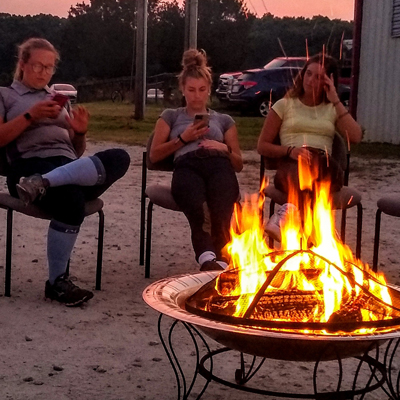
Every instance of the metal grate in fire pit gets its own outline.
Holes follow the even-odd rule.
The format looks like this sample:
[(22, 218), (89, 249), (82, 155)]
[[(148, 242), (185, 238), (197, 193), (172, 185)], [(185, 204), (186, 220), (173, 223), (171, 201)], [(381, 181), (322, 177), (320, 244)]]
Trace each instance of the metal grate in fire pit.
[[(270, 253), (266, 257), (272, 258), (279, 256), (280, 260), (272, 271), (265, 272), (265, 280), (255, 295), (251, 293), (241, 295), (242, 306), (247, 311), (241, 316), (234, 315), (239, 296), (230, 295), (231, 289), (238, 285), (239, 270), (232, 269), (222, 273), (212, 281), (203, 286), (194, 294), (186, 299), (185, 306), (188, 311), (206, 318), (230, 324), (280, 330), (287, 330), (300, 332), (305, 330), (327, 334), (352, 332), (354, 334), (363, 329), (372, 329), (384, 332), (400, 327), (400, 293), (396, 288), (384, 286), (392, 299), (392, 304), (388, 304), (377, 295), (377, 288), (383, 285), (366, 270), (362, 270), (355, 265), (351, 264), (351, 268), (342, 269), (321, 256), (309, 250), (300, 250), (292, 252), (285, 251)], [(327, 322), (319, 322), (315, 315), (324, 313), (324, 304), (322, 290), (299, 290), (295, 287), (290, 289), (283, 289), (279, 287), (291, 272), (282, 270), (285, 263), (299, 255), (307, 255), (309, 259), (308, 263), (300, 269), (300, 273), (311, 283), (322, 270), (314, 267), (322, 262), (334, 268), (347, 277), (353, 289), (350, 294), (346, 296), (340, 309), (333, 313)], [(363, 276), (362, 284), (358, 283), (350, 271), (357, 267)], [(373, 313), (374, 320), (363, 321), (362, 312)]]

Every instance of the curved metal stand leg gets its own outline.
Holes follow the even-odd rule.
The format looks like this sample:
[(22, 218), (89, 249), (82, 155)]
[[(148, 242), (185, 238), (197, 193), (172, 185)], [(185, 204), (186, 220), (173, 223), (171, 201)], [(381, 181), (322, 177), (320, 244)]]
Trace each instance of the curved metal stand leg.
[(400, 373), (399, 369), (395, 367), (394, 362), (395, 356), (399, 357), (400, 347), (399, 348), (400, 339), (391, 339), (388, 344), (384, 356), (384, 363), (387, 369), (387, 382), (388, 390), (382, 388), (387, 395), (388, 395), (390, 400), (400, 400)]
[[(355, 396), (360, 396), (359, 400), (363, 399), (366, 394), (380, 388), (382, 388), (387, 378), (385, 365), (379, 361), (379, 345), (373, 345), (365, 352), (363, 356), (357, 357), (353, 357), (359, 360), (355, 373), (351, 389), (347, 390), (341, 390), (343, 381), (343, 367), (342, 360), (339, 353), (336, 350), (336, 360), (338, 364), (338, 378), (337, 387), (335, 392), (319, 392), (317, 386), (317, 378), (318, 368), (321, 360), (318, 360), (315, 365), (313, 377), (313, 382), (315, 397), (315, 399), (333, 399), (338, 400), (355, 399)], [(365, 364), (369, 367), (371, 373), (365, 385), (364, 383), (362, 388), (357, 389), (357, 384), (360, 377), (361, 367)], [(375, 348), (375, 358), (371, 357), (369, 354)], [(373, 380), (377, 383), (372, 384)], [(324, 353), (320, 355), (323, 357)], [(331, 352), (332, 348), (328, 351)], [(380, 376), (376, 373), (379, 372)]]
[[(163, 314), (160, 314), (158, 322), (158, 331), (161, 342), (174, 372), (177, 384), (178, 394), (177, 400), (187, 400), (195, 384), (199, 373), (200, 354), (200, 350), (197, 339), (205, 346), (207, 353), (210, 353), (210, 349), (204, 338), (195, 327), (187, 323), (177, 320), (173, 320), (167, 334), (168, 338), (165, 341), (161, 324), (162, 324)], [(189, 385), (188, 383), (183, 369), (174, 348), (173, 338), (173, 334), (178, 325), (183, 326), (188, 333), (191, 340), (195, 347), (196, 363), (192, 378)], [(211, 380), (207, 379), (202, 389), (196, 399), (199, 400), (202, 396), (207, 388)], [(213, 366), (212, 360), (210, 360), (210, 370), (212, 370)], [(180, 344), (182, 339), (182, 335), (179, 335), (179, 340), (178, 344)]]

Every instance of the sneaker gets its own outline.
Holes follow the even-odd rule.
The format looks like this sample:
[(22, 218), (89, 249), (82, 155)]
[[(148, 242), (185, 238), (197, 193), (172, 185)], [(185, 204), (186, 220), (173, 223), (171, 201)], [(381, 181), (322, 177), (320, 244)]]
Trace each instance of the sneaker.
[(206, 261), (201, 265), (200, 270), (201, 271), (216, 271), (214, 270), (220, 271), (224, 270), (223, 266), (222, 266), (214, 259), (212, 260)]
[(46, 282), (45, 289), (45, 297), (65, 304), (65, 305), (70, 307), (77, 306), (87, 301), (93, 297), (93, 293), (89, 290), (81, 289), (77, 286), (65, 275), (62, 275), (56, 279), (52, 286), (49, 281)]
[(285, 203), (274, 213), (268, 221), (264, 229), (265, 233), (270, 237), (276, 241), (281, 242), (281, 224), (285, 219), (287, 215), (290, 211), (298, 210), (296, 206), (290, 203)]
[(41, 175), (39, 174), (35, 174), (29, 177), (21, 177), (19, 182), (16, 186), (19, 198), (23, 201), (25, 205), (27, 205), (35, 201), (38, 197), (40, 198), (44, 196), (46, 192), (46, 188)]

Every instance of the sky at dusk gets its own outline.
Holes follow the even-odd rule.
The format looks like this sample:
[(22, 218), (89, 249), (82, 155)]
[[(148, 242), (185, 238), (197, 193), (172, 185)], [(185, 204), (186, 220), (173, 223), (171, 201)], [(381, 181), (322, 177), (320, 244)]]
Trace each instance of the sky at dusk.
[[(260, 17), (267, 12), (279, 17), (288, 16), (292, 16), (296, 17), (301, 16), (309, 18), (315, 15), (321, 15), (329, 17), (330, 19), (337, 18), (345, 20), (353, 20), (354, 16), (354, 0), (255, 0), (244, 0), (249, 10)], [(61, 17), (66, 17), (70, 6), (82, 1), (74, 0), (2, 0), (0, 3), (0, 13), (7, 13), (21, 15), (51, 14)], [(89, 0), (82, 0), (89, 5)]]

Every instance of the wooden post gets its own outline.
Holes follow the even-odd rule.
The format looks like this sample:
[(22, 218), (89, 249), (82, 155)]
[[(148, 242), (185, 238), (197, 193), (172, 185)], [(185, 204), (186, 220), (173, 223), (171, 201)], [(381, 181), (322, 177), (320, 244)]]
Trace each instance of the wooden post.
[(184, 50), (191, 48), (197, 48), (197, 31), (198, 9), (198, 0), (186, 0), (185, 7), (185, 31)]
[(145, 101), (146, 79), (147, 44), (147, 0), (137, 0), (137, 24), (136, 47), (136, 63), (135, 86), (134, 98), (135, 108), (134, 119), (139, 120), (144, 118)]

